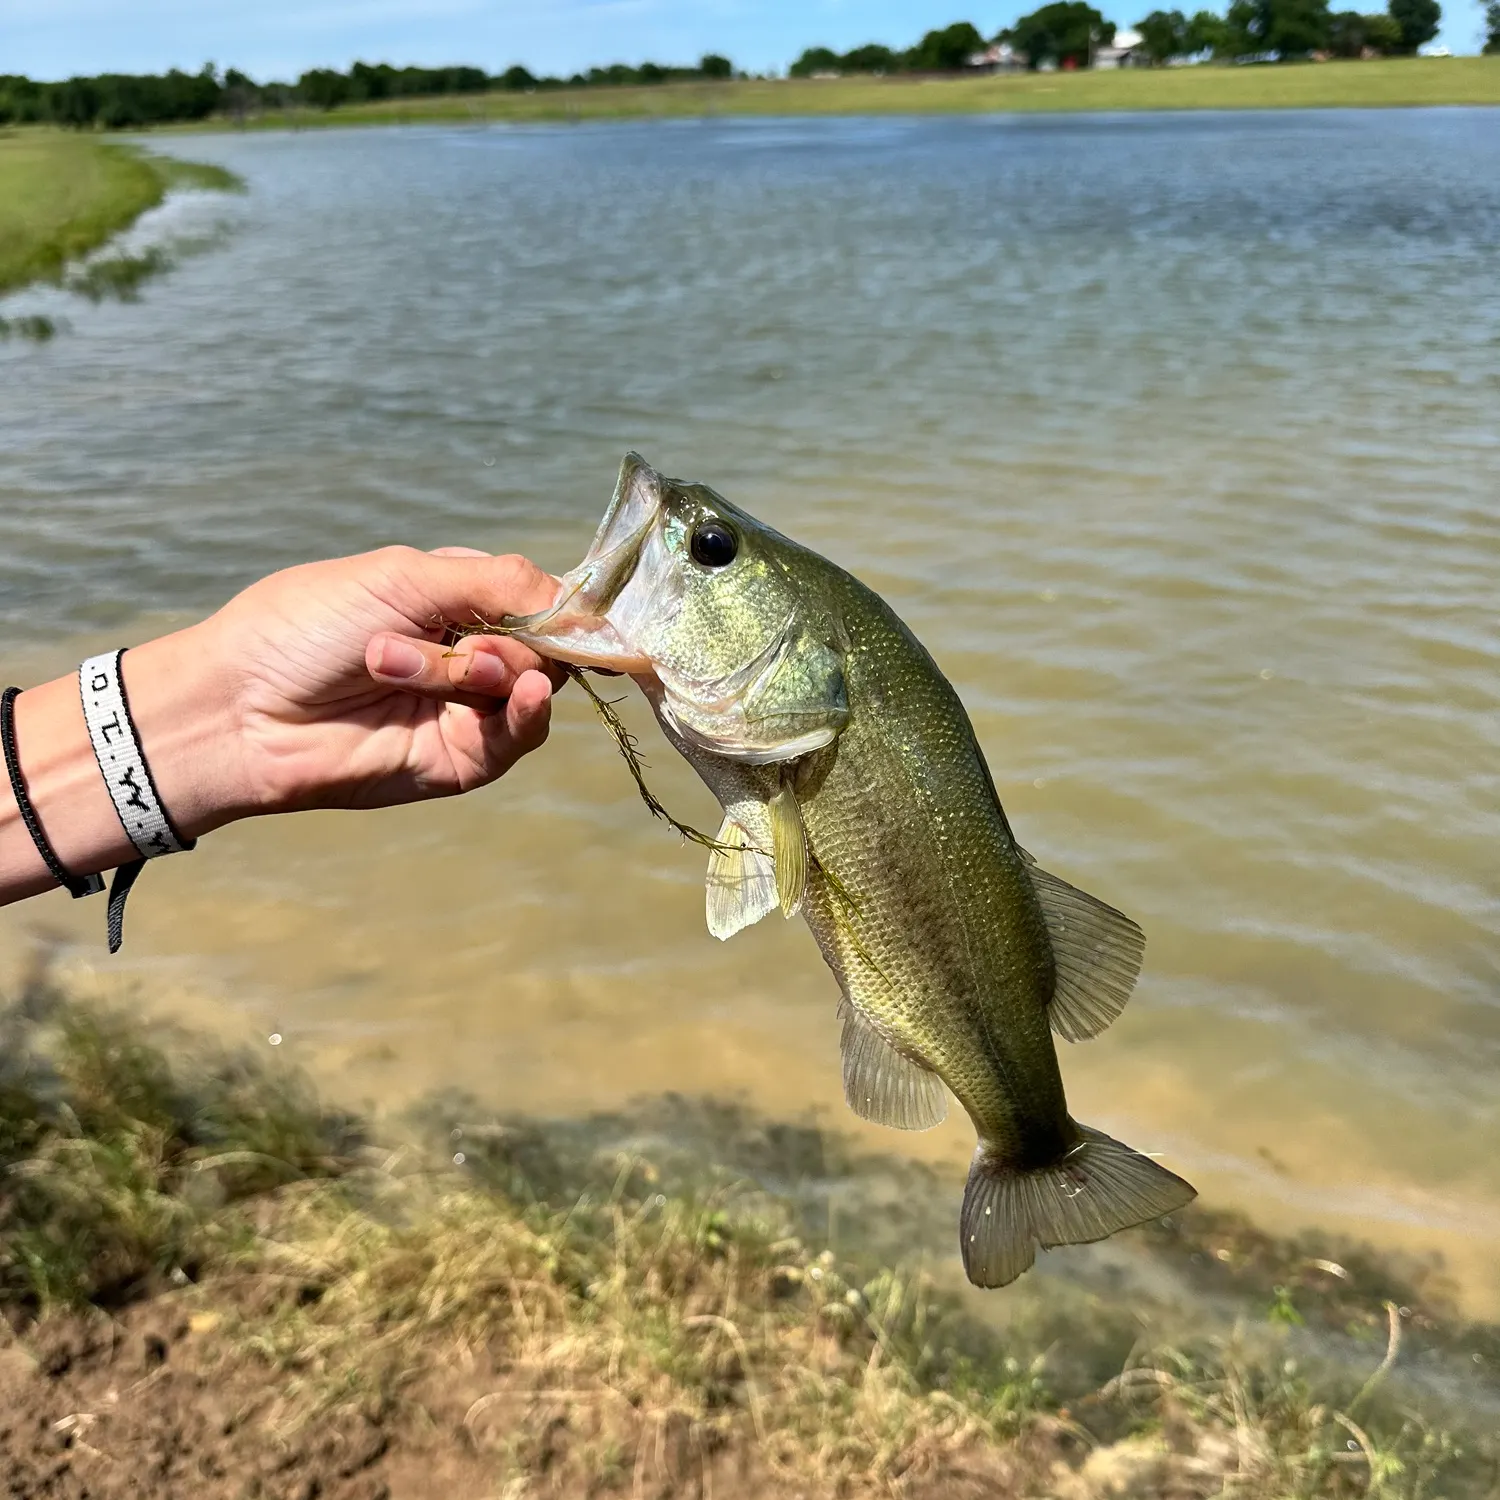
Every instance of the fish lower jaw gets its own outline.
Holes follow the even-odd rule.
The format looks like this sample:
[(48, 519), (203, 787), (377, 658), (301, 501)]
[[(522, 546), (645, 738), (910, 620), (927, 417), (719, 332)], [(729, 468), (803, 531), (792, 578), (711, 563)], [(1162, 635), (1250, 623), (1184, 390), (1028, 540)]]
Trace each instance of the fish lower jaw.
[(555, 635), (545, 631), (513, 630), (512, 636), (545, 658), (583, 669), (593, 669), (635, 677), (653, 675), (651, 661), (637, 650), (627, 647), (612, 630), (607, 628), (573, 632), (566, 635)]

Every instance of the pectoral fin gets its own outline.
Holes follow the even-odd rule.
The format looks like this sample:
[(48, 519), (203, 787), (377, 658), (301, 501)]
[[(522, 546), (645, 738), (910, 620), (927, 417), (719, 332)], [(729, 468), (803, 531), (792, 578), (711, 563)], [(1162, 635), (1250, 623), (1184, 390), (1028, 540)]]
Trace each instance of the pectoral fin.
[(770, 816), (773, 842), (776, 892), (783, 914), (790, 919), (800, 908), (806, 886), (808, 863), (807, 841), (800, 810), (790, 783), (784, 783), (767, 805)]
[(926, 1130), (944, 1121), (947, 1111), (947, 1094), (939, 1075), (892, 1046), (846, 995), (839, 1009), (843, 1025), (841, 1038), (844, 1096), (849, 1107), (862, 1118), (899, 1129)]
[(719, 831), (718, 840), (723, 847), (711, 851), (707, 876), (706, 904), (707, 926), (712, 935), (723, 940), (760, 920), (778, 905), (777, 877), (773, 860), (761, 850), (752, 846), (747, 831), (731, 818), (726, 817)]
[(1048, 1016), (1053, 1030), (1067, 1041), (1082, 1041), (1098, 1035), (1118, 1017), (1130, 997), (1141, 967), (1146, 939), (1138, 925), (1118, 911), (1041, 868), (1026, 855), (1029, 876), (1039, 900), (1050, 937), (1056, 969), (1056, 985)]

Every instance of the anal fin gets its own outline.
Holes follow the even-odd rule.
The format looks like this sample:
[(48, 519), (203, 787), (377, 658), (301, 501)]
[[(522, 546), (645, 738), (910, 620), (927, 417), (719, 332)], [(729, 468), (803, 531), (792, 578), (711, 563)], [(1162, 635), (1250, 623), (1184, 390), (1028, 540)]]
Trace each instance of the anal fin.
[(718, 841), (721, 846), (710, 853), (706, 887), (706, 913), (708, 929), (712, 935), (723, 940), (758, 921), (778, 905), (776, 874), (772, 859), (760, 849), (753, 847), (745, 828), (727, 816), (719, 829)]
[(1138, 925), (1120, 912), (1044, 870), (1022, 852), (1048, 928), (1056, 969), (1056, 985), (1048, 1016), (1053, 1031), (1068, 1041), (1083, 1041), (1098, 1035), (1118, 1017), (1130, 997), (1140, 971), (1146, 938)]
[(938, 1074), (894, 1048), (847, 997), (839, 1008), (842, 1022), (841, 1048), (845, 1101), (858, 1116), (876, 1123), (906, 1130), (926, 1130), (944, 1121), (947, 1111), (947, 1092)]

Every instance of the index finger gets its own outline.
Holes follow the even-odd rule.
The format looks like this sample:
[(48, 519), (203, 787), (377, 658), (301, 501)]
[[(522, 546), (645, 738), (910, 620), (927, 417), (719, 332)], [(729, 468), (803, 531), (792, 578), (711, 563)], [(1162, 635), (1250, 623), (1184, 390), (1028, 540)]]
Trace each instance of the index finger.
[(497, 622), (503, 615), (535, 612), (547, 607), (555, 597), (559, 581), (525, 557), (515, 554), (492, 557), (467, 553), (463, 555), (423, 553), (409, 548), (392, 549), (389, 563), (408, 601), (428, 616), (461, 625)]

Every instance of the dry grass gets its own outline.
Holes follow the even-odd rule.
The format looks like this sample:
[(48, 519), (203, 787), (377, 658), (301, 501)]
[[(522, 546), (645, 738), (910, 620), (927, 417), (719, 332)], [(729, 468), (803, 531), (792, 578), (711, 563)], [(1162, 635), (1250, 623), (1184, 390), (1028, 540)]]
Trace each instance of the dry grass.
[(160, 1287), (188, 1286), (196, 1321), (216, 1329), (223, 1378), (271, 1392), (269, 1421), (282, 1436), (345, 1411), (378, 1412), (398, 1444), (446, 1401), (456, 1443), (491, 1467), (508, 1494), (675, 1493), (956, 1496), (1027, 1492), (1087, 1500), (1106, 1495), (1404, 1497), (1495, 1493), (1490, 1439), (1433, 1422), (1387, 1389), (1403, 1322), (1391, 1316), (1388, 1345), (1339, 1370), (1305, 1364), (1286, 1318), (1192, 1339), (1175, 1349), (1139, 1350), (1104, 1388), (1077, 1382), (1090, 1344), (1132, 1310), (1097, 1302), (1083, 1315), (998, 1330), (926, 1270), (843, 1259), (811, 1242), (788, 1204), (745, 1183), (665, 1190), (651, 1163), (631, 1153), (592, 1161), (582, 1182), (528, 1169), (525, 1132), (464, 1137), (468, 1160), (439, 1170), (417, 1149), (380, 1153), (362, 1144), (356, 1121), (322, 1109), (296, 1078), (220, 1051), (153, 1042), (128, 1021), (74, 1005), (42, 979), (0, 1020), (0, 1293), (15, 1323), (73, 1303), (112, 1306)]

